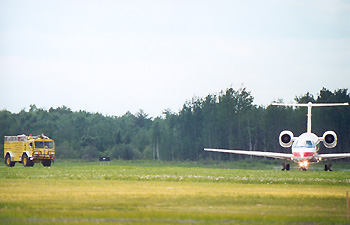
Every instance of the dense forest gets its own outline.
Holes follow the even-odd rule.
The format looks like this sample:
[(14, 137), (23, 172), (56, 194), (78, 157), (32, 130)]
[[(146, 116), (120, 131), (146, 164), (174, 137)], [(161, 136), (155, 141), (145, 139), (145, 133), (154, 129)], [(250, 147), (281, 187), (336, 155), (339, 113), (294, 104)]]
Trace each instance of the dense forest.
[[(247, 157), (238, 155), (204, 152), (203, 147), (287, 152), (291, 150), (280, 148), (278, 141), (279, 133), (283, 130), (290, 130), (297, 136), (306, 131), (306, 108), (300, 108), (273, 106), (258, 106), (253, 104), (253, 97), (250, 92), (243, 88), (236, 90), (229, 88), (217, 94), (210, 94), (205, 97), (196, 97), (184, 103), (182, 109), (176, 113), (166, 110), (158, 118), (151, 118), (141, 109), (135, 114), (127, 112), (122, 116), (105, 116), (99, 113), (92, 113), (84, 111), (74, 112), (66, 106), (45, 110), (32, 105), (28, 111), (23, 110), (18, 113), (12, 113), (6, 110), (0, 111), (0, 137), (21, 134), (39, 134), (43, 133), (56, 141), (56, 158), (83, 159), (94, 160), (101, 156), (109, 156), (113, 159), (119, 159), (130, 160), (134, 159), (175, 160), (190, 160), (194, 161), (206, 159), (219, 160), (229, 160)], [(321, 146), (321, 152), (350, 152), (350, 107), (331, 107), (313, 108), (312, 115), (313, 132), (321, 137), (326, 130), (334, 130), (338, 136), (338, 146), (334, 149), (326, 149)], [(350, 102), (350, 96), (347, 89), (339, 89), (332, 92), (323, 88), (316, 97), (308, 93), (294, 98), (297, 103), (317, 102)], [(3, 140), (0, 144), (0, 149), (3, 149)]]

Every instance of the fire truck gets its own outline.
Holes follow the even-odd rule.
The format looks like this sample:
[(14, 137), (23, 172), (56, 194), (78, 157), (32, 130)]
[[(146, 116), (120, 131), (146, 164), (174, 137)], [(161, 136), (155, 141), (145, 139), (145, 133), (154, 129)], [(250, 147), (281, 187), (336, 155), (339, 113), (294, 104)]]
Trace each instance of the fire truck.
[(55, 159), (55, 144), (53, 140), (43, 134), (36, 136), (31, 135), (27, 136), (23, 134), (24, 135), (10, 136), (4, 136), (4, 162), (7, 166), (12, 167), (17, 163), (21, 163), (26, 167), (30, 167), (34, 166), (34, 163), (41, 163), (45, 166), (51, 166), (51, 162)]

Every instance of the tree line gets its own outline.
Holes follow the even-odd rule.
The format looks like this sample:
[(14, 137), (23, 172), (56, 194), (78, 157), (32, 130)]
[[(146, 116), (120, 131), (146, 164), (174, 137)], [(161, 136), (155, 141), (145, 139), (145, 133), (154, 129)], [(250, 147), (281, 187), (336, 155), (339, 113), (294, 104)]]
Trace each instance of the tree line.
[[(252, 93), (243, 88), (238, 89), (228, 88), (216, 94), (210, 94), (205, 97), (195, 97), (184, 103), (182, 109), (176, 113), (166, 109), (160, 117), (152, 118), (142, 110), (134, 114), (127, 112), (121, 116), (105, 116), (99, 113), (92, 113), (84, 111), (73, 112), (69, 107), (65, 106), (54, 108), (47, 110), (31, 105), (29, 111), (23, 110), (18, 113), (12, 113), (6, 110), (0, 111), (0, 133), (1, 137), (22, 134), (31, 134), (35, 135), (43, 133), (55, 140), (57, 158), (94, 160), (99, 157), (108, 156), (114, 159), (130, 160), (135, 159), (172, 160), (190, 160), (194, 161), (207, 159), (218, 160), (228, 160), (248, 157), (239, 155), (203, 152), (203, 147), (255, 150), (279, 152), (287, 152), (291, 150), (279, 147), (278, 139), (279, 133), (283, 130), (290, 130), (297, 136), (306, 131), (306, 108), (302, 107), (298, 108), (274, 106), (262, 106), (254, 105)], [(321, 146), (321, 152), (350, 152), (350, 107), (331, 107), (313, 108), (312, 114), (312, 131), (321, 137), (326, 130), (334, 130), (338, 136), (338, 146), (334, 149), (326, 149)], [(331, 102), (350, 102), (350, 96), (347, 89), (340, 89), (333, 91), (323, 88), (316, 97), (308, 92), (304, 95), (295, 97), (295, 101), (299, 103), (314, 102), (318, 103)], [(0, 146), (2, 150), (4, 144), (2, 140)]]

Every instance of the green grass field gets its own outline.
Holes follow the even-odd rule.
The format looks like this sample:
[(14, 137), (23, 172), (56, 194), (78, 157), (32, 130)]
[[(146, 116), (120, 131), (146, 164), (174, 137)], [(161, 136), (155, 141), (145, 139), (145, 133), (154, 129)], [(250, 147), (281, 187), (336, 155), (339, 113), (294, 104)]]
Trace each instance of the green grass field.
[(97, 223), (130, 224), (350, 224), (350, 220), (346, 220), (346, 191), (350, 191), (350, 172), (347, 164), (342, 164), (342, 170), (325, 172), (316, 167), (305, 172), (294, 169), (288, 172), (282, 171), (273, 164), (265, 165), (266, 169), (238, 169), (246, 167), (249, 162), (233, 165), (234, 163), (198, 165), (194, 163), (165, 163), (112, 161), (109, 166), (100, 166), (99, 162), (57, 162), (49, 169), (37, 163), (33, 168), (23, 167), (19, 164), (12, 168), (0, 165), (0, 224), (89, 224)]

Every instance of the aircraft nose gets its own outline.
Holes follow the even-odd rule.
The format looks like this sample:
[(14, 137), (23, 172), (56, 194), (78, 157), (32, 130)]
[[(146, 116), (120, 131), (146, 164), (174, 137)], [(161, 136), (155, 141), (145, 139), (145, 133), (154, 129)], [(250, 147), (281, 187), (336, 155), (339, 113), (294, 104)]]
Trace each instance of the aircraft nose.
[(293, 152), (294, 157), (301, 157), (299, 158), (307, 157), (311, 157), (315, 155), (315, 152)]
[(294, 157), (304, 157), (304, 156), (303, 152), (295, 152), (293, 153)]

